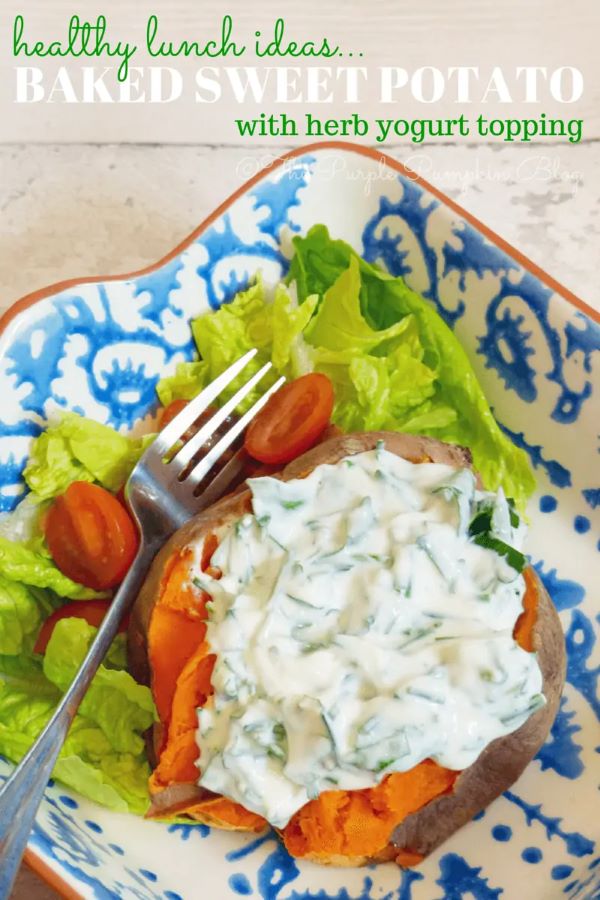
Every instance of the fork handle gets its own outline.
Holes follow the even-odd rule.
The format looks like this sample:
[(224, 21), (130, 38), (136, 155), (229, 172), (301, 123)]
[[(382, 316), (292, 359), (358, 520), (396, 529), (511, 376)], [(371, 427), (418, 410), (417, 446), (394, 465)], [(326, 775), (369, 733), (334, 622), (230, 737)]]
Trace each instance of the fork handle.
[(0, 790), (0, 900), (9, 896), (46, 786), (73, 719), (91, 681), (117, 633), (122, 617), (132, 606), (156, 551), (155, 547), (142, 544), (103, 621), (76, 676), (46, 726), (20, 763)]

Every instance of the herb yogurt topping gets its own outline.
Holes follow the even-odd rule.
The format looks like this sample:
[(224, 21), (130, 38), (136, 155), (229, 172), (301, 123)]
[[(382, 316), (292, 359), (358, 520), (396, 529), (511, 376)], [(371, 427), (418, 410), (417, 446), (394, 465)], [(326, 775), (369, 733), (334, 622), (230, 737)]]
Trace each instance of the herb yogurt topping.
[(372, 788), (391, 772), (408, 770), (427, 757), (452, 770), (468, 768), (491, 741), (516, 729), (544, 702), (541, 673), (535, 655), (521, 649), (512, 636), (524, 594), (522, 541), (524, 529), (504, 494), (478, 491), (472, 471), (439, 464), (413, 464), (379, 447), (315, 469), (307, 478), (286, 482), (266, 477), (250, 480), (254, 514), (247, 514), (226, 532), (210, 563), (223, 573), (219, 581), (195, 568), (195, 582), (211, 594), (207, 639), (217, 658), (212, 678), (214, 697), (199, 713), (200, 785), (233, 799), (282, 828), (299, 808), (325, 790)]

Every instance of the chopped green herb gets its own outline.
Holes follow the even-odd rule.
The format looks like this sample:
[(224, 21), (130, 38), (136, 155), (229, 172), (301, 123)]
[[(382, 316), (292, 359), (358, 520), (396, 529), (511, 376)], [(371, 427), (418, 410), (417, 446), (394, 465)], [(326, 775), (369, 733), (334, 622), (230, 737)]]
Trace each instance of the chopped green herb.
[(403, 595), (406, 599), (410, 599), (412, 594), (412, 579), (409, 579), (407, 582), (403, 583), (394, 578), (393, 587), (395, 591)]
[(288, 593), (285, 593), (287, 597), (294, 602), (306, 607), (313, 609), (318, 609), (320, 608), (301, 598)]
[(436, 552), (434, 547), (432, 547), (427, 537), (423, 536), (416, 539), (416, 545), (425, 553), (439, 573), (446, 582), (450, 593), (453, 593), (455, 589), (455, 580), (448, 572), (443, 563), (444, 562)]
[(276, 722), (273, 727), (273, 733), (276, 739), (280, 741), (286, 739), (287, 735), (286, 730), (284, 724), (280, 722)]
[(469, 525), (469, 535), (473, 537), (479, 534), (489, 532), (491, 528), (492, 510), (488, 508), (476, 514)]
[(359, 729), (359, 734), (365, 734), (367, 735), (371, 733), (377, 725), (377, 720), (376, 716), (372, 716), (364, 722)]
[(325, 727), (326, 732), (329, 739), (332, 745), (332, 749), (334, 757), (338, 759), (337, 755), (337, 751), (336, 740), (329, 718), (326, 712), (322, 710), (321, 715), (321, 719)]
[(508, 725), (524, 716), (528, 717), (546, 704), (546, 700), (543, 694), (534, 694), (529, 703), (525, 709), (517, 710), (511, 714), (505, 717), (503, 717), (499, 720), (505, 725)]
[(408, 694), (415, 697), (426, 700), (433, 703), (439, 704), (443, 704), (444, 702), (443, 698), (433, 695), (425, 691), (409, 687), (406, 692)]
[(272, 758), (279, 759), (287, 759), (287, 754), (278, 744), (274, 744), (267, 748), (267, 755)]
[(300, 651), (304, 654), (308, 654), (316, 652), (321, 649), (325, 649), (329, 644), (321, 642), (304, 643)]
[[(397, 649), (402, 649), (419, 640), (424, 637), (431, 635), (442, 624), (440, 620), (437, 620), (432, 622), (431, 626), (416, 629), (408, 631), (409, 638), (399, 645)], [(440, 638), (434, 638), (437, 640)]]
[(507, 502), (509, 507), (510, 523), (513, 528), (517, 528), (520, 523), (520, 518), (515, 508), (515, 502), (513, 498), (507, 498)]
[(499, 556), (504, 556), (507, 562), (517, 573), (521, 573), (527, 564), (527, 560), (524, 554), (499, 539), (487, 534), (482, 533), (476, 536), (473, 542), (487, 549), (494, 550)]
[(287, 553), (287, 548), (283, 545), (271, 534), (268, 535), (268, 536), (274, 544), (275, 544), (282, 550)]

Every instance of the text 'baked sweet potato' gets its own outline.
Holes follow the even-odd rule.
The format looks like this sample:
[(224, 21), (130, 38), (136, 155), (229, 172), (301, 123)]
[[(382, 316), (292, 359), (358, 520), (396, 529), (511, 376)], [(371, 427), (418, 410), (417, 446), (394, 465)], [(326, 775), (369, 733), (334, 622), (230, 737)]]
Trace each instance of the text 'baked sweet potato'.
[[(376, 787), (359, 791), (326, 791), (297, 812), (280, 834), (291, 855), (327, 864), (354, 865), (393, 859), (402, 865), (414, 865), (511, 785), (544, 742), (557, 711), (565, 670), (564, 640), (558, 616), (536, 573), (530, 568), (525, 571), (526, 589), (523, 613), (516, 624), (514, 636), (523, 649), (537, 652), (543, 677), (543, 691), (548, 702), (515, 732), (491, 743), (471, 767), (458, 774), (427, 760), (407, 772), (390, 774)], [(190, 545), (203, 543), (202, 566), (206, 568), (223, 532), (251, 508), (251, 495), (247, 489), (225, 498), (190, 521), (167, 542), (155, 561), (134, 608), (129, 631), (129, 655), (132, 674), (152, 687), (159, 715), (152, 742), (151, 816), (186, 815), (194, 820), (233, 830), (259, 831), (268, 826), (264, 819), (230, 800), (198, 786), (197, 708), (205, 703), (212, 690), (210, 680), (215, 658), (205, 641), (204, 606), (208, 597), (189, 583)], [(427, 438), (383, 432), (336, 436), (291, 462), (278, 476), (286, 480), (304, 477), (317, 466), (374, 448), (383, 439), (387, 450), (415, 463), (437, 462), (460, 468), (471, 465), (468, 451)]]

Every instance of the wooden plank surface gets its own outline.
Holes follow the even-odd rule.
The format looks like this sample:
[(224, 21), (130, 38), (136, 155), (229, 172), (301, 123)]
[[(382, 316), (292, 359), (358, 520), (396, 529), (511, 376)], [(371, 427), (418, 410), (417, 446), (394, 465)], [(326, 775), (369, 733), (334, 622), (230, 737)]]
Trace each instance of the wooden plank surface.
[[(596, 0), (531, 0), (527, 4), (517, 0), (422, 0), (417, 4), (401, 0), (348, 0), (329, 4), (314, 0), (283, 6), (274, 0), (256, 0), (254, 4), (233, 0), (224, 7), (219, 0), (206, 0), (201, 5), (190, 0), (104, 0), (101, 10), (107, 17), (107, 39), (134, 42), (141, 46), (132, 64), (142, 66), (160, 63), (177, 66), (184, 76), (184, 95), (174, 103), (106, 104), (58, 103), (14, 104), (15, 78), (11, 47), (13, 16), (20, 12), (25, 18), (25, 38), (33, 40), (63, 40), (74, 8), (70, 0), (4, 0), (0, 17), (0, 141), (85, 142), (113, 141), (247, 144), (235, 127), (234, 118), (283, 111), (302, 120), (306, 111), (338, 118), (354, 111), (370, 117), (454, 117), (459, 113), (517, 117), (556, 116), (584, 118), (584, 136), (600, 138), (600, 58), (597, 47), (600, 30), (600, 3)], [(194, 73), (210, 60), (151, 60), (143, 51), (146, 18), (154, 11), (159, 17), (160, 35), (178, 44), (183, 38), (205, 40), (217, 36), (224, 11), (233, 15), (236, 40), (251, 45), (256, 28), (267, 34), (278, 16), (285, 12), (288, 38), (319, 41), (325, 36), (339, 45), (345, 56), (336, 60), (312, 60), (310, 64), (367, 66), (370, 75), (360, 104), (345, 103), (340, 95), (335, 103), (276, 105), (270, 92), (263, 104), (235, 102), (226, 88), (220, 102), (199, 104), (194, 101)], [(420, 66), (435, 66), (445, 74), (454, 66), (479, 66), (481, 82), (470, 105), (457, 105), (451, 76), (443, 100), (432, 104), (416, 102), (405, 89), (394, 104), (379, 103), (379, 66), (401, 66), (412, 72)], [(515, 79), (517, 66), (545, 66), (549, 71), (568, 65), (579, 67), (585, 77), (584, 91), (580, 101), (572, 105), (546, 100), (535, 105), (521, 102), (523, 80)], [(494, 66), (502, 66), (513, 95), (513, 103), (480, 102), (481, 92)], [(60, 61), (48, 59), (34, 62), (45, 71), (47, 86)], [(79, 91), (79, 60), (68, 61), (75, 87)], [(234, 63), (248, 66), (258, 63), (250, 52)], [(277, 65), (304, 65), (296, 60), (279, 59)], [(217, 65), (233, 65), (232, 57), (211, 62)], [(302, 133), (290, 142), (302, 143), (307, 138)]]

